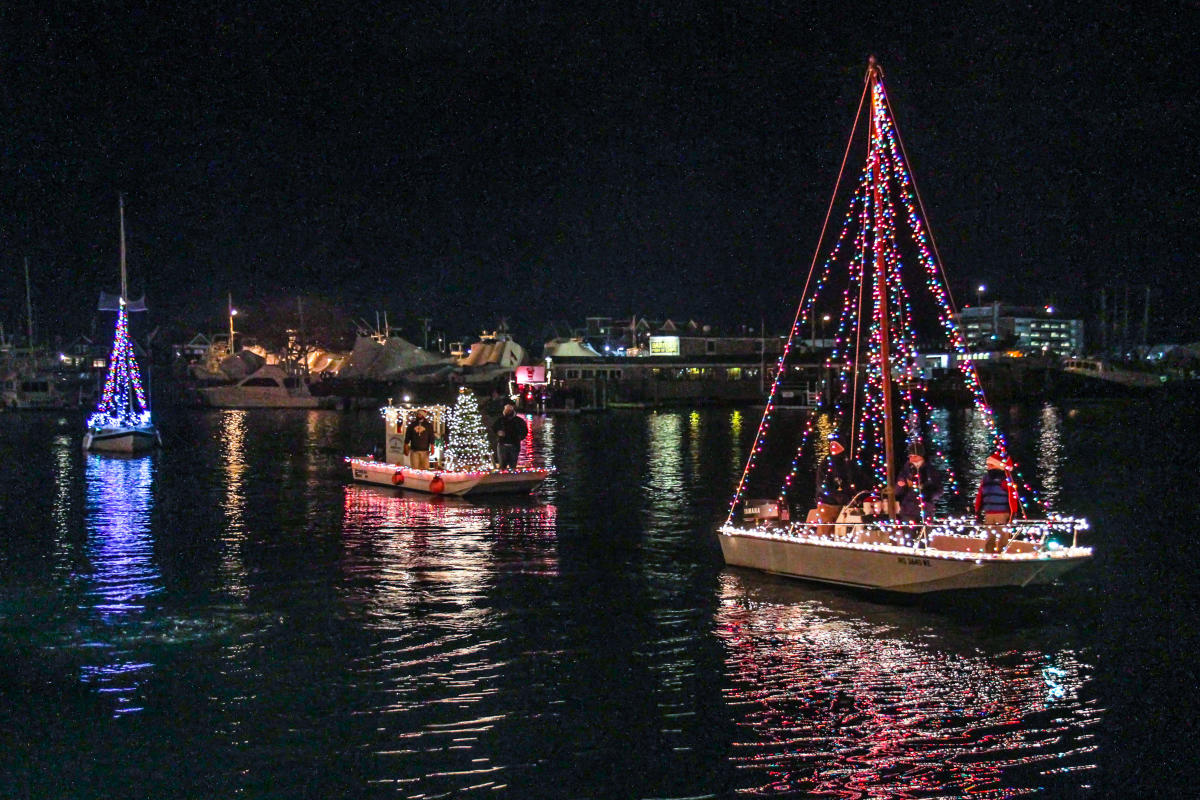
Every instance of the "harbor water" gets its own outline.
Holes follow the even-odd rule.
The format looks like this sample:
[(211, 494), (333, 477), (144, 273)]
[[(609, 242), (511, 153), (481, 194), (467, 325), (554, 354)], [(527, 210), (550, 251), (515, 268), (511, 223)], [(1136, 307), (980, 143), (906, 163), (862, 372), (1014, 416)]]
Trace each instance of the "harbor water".
[[(558, 471), (531, 499), (460, 500), (350, 484), (343, 456), (370, 453), (382, 436), (376, 411), (166, 411), (159, 416), (167, 447), (143, 458), (119, 458), (81, 451), (81, 416), (0, 414), (0, 738), (0, 796), (7, 798), (305, 798), (1094, 797), (1190, 795), (1196, 718), (1197, 589), (1197, 410), (1187, 403), (1136, 402), (1002, 407), (1001, 426), (1052, 508), (1089, 519), (1096, 558), (1055, 585), (1035, 590), (912, 599), (883, 597), (724, 568), (715, 536), (759, 422), (753, 408), (624, 412), (532, 419), (526, 457)], [(946, 449), (964, 486), (983, 466), (969, 412), (945, 413)]]

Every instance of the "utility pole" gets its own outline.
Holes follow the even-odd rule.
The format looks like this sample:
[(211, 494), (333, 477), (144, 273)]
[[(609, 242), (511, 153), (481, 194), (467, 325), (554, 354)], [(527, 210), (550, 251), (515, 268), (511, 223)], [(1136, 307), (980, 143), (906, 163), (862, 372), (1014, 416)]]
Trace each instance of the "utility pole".
[(429, 333), (431, 318), (424, 317), (421, 319), (423, 323), (424, 342), (423, 347), (428, 352), (429, 340)]
[(1148, 333), (1150, 317), (1150, 288), (1147, 284), (1145, 288), (1145, 298), (1141, 342), (1144, 347), (1149, 347)]
[(32, 349), (34, 341), (34, 327), (32, 313), (29, 271), (29, 259), (25, 256), (24, 261), (25, 293), (26, 305), (28, 346)]
[(234, 317), (238, 313), (232, 306), (231, 291), (227, 296), (227, 301), (229, 325), (229, 353), (232, 355), (235, 351), (234, 342), (235, 344)]
[(1108, 341), (1107, 300), (1107, 294), (1106, 287), (1102, 286), (1100, 290), (1100, 303), (1099, 326), (1101, 335), (1100, 350), (1102, 355), (1107, 353)]

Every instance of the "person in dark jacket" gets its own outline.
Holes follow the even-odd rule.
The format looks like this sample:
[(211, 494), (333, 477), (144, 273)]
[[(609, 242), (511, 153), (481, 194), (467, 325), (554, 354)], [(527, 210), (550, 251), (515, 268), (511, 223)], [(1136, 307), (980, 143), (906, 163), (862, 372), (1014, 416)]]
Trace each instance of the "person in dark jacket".
[(429, 453), (434, 437), (432, 424), (428, 421), (426, 412), (422, 409), (418, 409), (405, 432), (405, 443), (404, 448), (409, 458), (409, 466), (416, 469), (428, 470), (429, 466)]
[[(975, 502), (975, 511), (983, 517), (984, 524), (1001, 526), (1011, 522), (1019, 510), (1020, 506), (1015, 484), (1010, 473), (1013, 466), (1011, 460), (998, 453), (988, 457), (986, 464), (986, 471), (980, 483)], [(1001, 528), (997, 533), (988, 533), (988, 552), (1002, 552), (1007, 545), (1008, 531)]]
[(514, 469), (517, 465), (521, 443), (528, 433), (528, 427), (526, 421), (515, 413), (515, 406), (510, 403), (504, 406), (503, 413), (492, 425), (492, 430), (496, 437), (499, 465), (499, 469)]
[(898, 506), (898, 520), (905, 522), (919, 522), (931, 519), (936, 501), (942, 495), (942, 481), (940, 473), (925, 458), (923, 445), (919, 442), (914, 442), (909, 449), (909, 456), (896, 481), (895, 493)]
[[(813, 521), (820, 523), (832, 523), (836, 520), (842, 508), (853, 496), (856, 490), (850, 466), (844, 448), (836, 438), (829, 441), (829, 452), (818, 465), (817, 477), (816, 507)], [(817, 533), (831, 533), (832, 529), (828, 527), (819, 527)]]

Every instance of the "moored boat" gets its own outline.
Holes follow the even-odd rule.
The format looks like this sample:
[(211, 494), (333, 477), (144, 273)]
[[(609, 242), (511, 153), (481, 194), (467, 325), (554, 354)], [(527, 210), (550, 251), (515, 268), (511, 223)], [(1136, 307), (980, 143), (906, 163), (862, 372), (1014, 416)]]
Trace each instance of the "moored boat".
[(317, 397), (312, 394), (308, 385), (301, 376), (290, 374), (278, 365), (266, 364), (233, 385), (204, 387), (197, 390), (204, 404), (211, 407), (237, 409), (260, 408), (297, 408), (310, 409), (335, 407), (336, 399), (331, 397)]
[[(924, 211), (908, 168), (877, 63), (871, 59), (850, 143), (866, 111), (868, 133), (867, 155), (841, 231), (819, 270), (817, 265), (826, 233), (824, 229), (758, 431), (718, 538), (726, 564), (837, 585), (911, 594), (1049, 583), (1091, 558), (1092, 550), (1079, 544), (1077, 535), (1088, 527), (1084, 520), (1046, 513), (1039, 517), (1029, 496), (1021, 497), (1006, 442), (985, 397), (955, 317), (942, 266), (923, 217)], [(941, 501), (939, 463), (947, 460), (935, 447), (927, 466), (924, 443), (944, 440), (917, 374), (919, 359), (913, 309), (934, 310), (948, 347), (958, 354), (963, 383), (974, 400), (990, 450), (988, 465), (1008, 510), (952, 515)], [(819, 309), (828, 310), (836, 302), (841, 308), (836, 337), (825, 367), (832, 376), (828, 398), (823, 396), (801, 435), (801, 442), (776, 498), (762, 501), (747, 500), (748, 488), (767, 440), (789, 354)], [(838, 475), (837, 499), (818, 503), (802, 522), (791, 520), (790, 492), (806, 449), (829, 465), (844, 453), (845, 477)], [(897, 476), (896, 436), (907, 444), (910, 464)], [(857, 483), (875, 487), (853, 494), (841, 490), (852, 472), (867, 478)], [(906, 226), (912, 240), (899, 243), (897, 231)], [(836, 203), (841, 174), (829, 207)]]
[(122, 453), (138, 453), (161, 446), (161, 437), (153, 422), (146, 392), (141, 383), (140, 373), (128, 329), (128, 312), (146, 310), (144, 300), (128, 301), (123, 201), (119, 201), (121, 293), (115, 298), (102, 292), (99, 310), (116, 310), (118, 315), (103, 393), (96, 410), (87, 421), (82, 444), (85, 450)]

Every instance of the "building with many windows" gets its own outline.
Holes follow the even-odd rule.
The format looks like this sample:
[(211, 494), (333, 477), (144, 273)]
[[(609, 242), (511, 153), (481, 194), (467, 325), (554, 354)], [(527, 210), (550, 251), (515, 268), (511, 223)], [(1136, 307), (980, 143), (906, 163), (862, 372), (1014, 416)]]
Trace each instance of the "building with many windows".
[(1083, 354), (1084, 344), (1083, 320), (1063, 317), (1051, 305), (1043, 308), (1009, 306), (997, 302), (990, 305), (964, 308), (955, 316), (969, 348), (979, 352), (1016, 349), (1031, 353), (1043, 353), (1064, 356), (1077, 356)]

